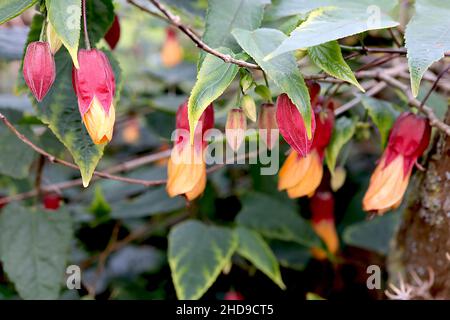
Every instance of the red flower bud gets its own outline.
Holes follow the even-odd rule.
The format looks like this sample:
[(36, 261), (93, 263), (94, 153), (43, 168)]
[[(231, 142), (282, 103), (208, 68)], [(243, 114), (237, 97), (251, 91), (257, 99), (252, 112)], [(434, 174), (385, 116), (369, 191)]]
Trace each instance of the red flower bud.
[(40, 102), (45, 97), (54, 82), (56, 75), (56, 71), (55, 62), (48, 43), (38, 41), (40, 42), (33, 42), (28, 45), (24, 59), (23, 66), (23, 73), (25, 81), (27, 85), (35, 97)]
[(247, 126), (246, 117), (242, 109), (233, 109), (228, 112), (226, 127), (226, 136), (227, 142), (233, 151), (237, 151), (240, 147), (245, 138), (245, 133)]
[(113, 50), (114, 50), (118, 43), (120, 39), (121, 31), (119, 20), (117, 15), (115, 15), (113, 23), (108, 31), (104, 37), (104, 38), (108, 44), (112, 51)]
[(332, 132), (333, 130), (335, 117), (332, 108), (329, 108), (330, 104), (327, 104), (327, 106), (324, 110), (320, 105), (316, 105), (314, 112), (315, 112), (316, 124), (316, 129), (311, 148), (317, 149), (318, 153), (322, 159), (324, 154), (325, 149), (328, 145), (331, 138)]
[[(204, 136), (206, 132), (214, 127), (214, 111), (213, 104), (210, 104), (205, 110), (199, 120), (195, 130), (195, 137), (194, 141), (201, 141), (198, 139), (204, 140), (205, 138)], [(190, 131), (188, 116), (188, 103), (187, 101), (180, 105), (176, 114), (176, 128), (179, 129)], [(184, 138), (188, 138), (190, 137), (178, 136), (176, 144), (180, 143)]]
[[(296, 152), (302, 156), (306, 156), (309, 152), (312, 144), (312, 139), (308, 139), (304, 121), (296, 106), (292, 103), (287, 94), (281, 94), (277, 100), (277, 111), (276, 116), (279, 129), (281, 134), (286, 141)], [(312, 114), (311, 121), (311, 131), (314, 136), (316, 126), (314, 113)]]
[(236, 291), (229, 291), (225, 294), (224, 299), (225, 300), (244, 300), (244, 298), (242, 294)]
[(263, 104), (260, 109), (259, 119), (258, 120), (259, 134), (260, 138), (264, 141), (267, 147), (271, 150), (275, 145), (278, 140), (278, 126), (276, 120), (276, 107), (272, 104)]
[(313, 108), (315, 108), (314, 107), (318, 101), (319, 95), (321, 89), (320, 85), (316, 82), (309, 80), (307, 81), (306, 82), (306, 86), (307, 85), (310, 97), (311, 104)]
[(73, 68), (72, 77), (74, 89), (78, 99), (79, 110), (86, 128), (90, 135), (94, 143), (99, 144), (106, 143), (112, 139), (113, 128), (115, 119), (115, 109), (113, 103), (115, 92), (115, 77), (111, 66), (108, 59), (104, 53), (96, 49), (88, 50), (81, 49), (78, 53), (79, 69)]
[(50, 193), (52, 194), (48, 194), (44, 195), (43, 202), (44, 207), (49, 210), (58, 210), (60, 206), (60, 203), (61, 199), (59, 195), (54, 193)]

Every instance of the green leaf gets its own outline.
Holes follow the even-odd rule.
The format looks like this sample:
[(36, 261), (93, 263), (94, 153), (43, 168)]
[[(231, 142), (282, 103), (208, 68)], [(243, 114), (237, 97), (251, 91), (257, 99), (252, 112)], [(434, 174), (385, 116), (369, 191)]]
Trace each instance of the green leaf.
[(330, 41), (330, 42), (308, 48), (308, 52), (309, 56), (314, 63), (323, 70), (327, 73), (334, 77), (345, 81), (350, 83), (354, 85), (363, 92), (366, 92), (361, 86), (357, 80), (351, 69), (345, 61), (342, 55), (341, 49), (337, 41)]
[[(203, 41), (213, 48), (224, 47), (228, 48), (235, 52), (239, 52), (240, 49), (231, 33), (232, 29), (239, 28), (250, 30), (258, 28), (262, 20), (265, 6), (270, 3), (270, 0), (209, 0), (206, 18), (205, 32), (203, 37)], [(203, 55), (200, 61), (204, 59)]]
[(360, 222), (352, 225), (346, 228), (343, 233), (343, 240), (346, 244), (376, 252), (385, 256), (389, 251), (389, 244), (400, 222), (400, 212), (397, 211), (396, 213), (392, 212), (391, 213), (376, 217), (372, 220)]
[[(56, 79), (50, 91), (41, 103), (37, 103), (33, 98), (33, 102), (36, 107), (38, 116), (44, 123), (48, 125), (53, 132), (69, 151), (73, 157), (76, 164), (80, 167), (80, 171), (83, 181), (83, 185), (87, 187), (94, 171), (103, 153), (104, 145), (95, 145), (92, 141), (83, 124), (78, 109), (78, 102), (72, 86), (72, 62), (69, 55), (66, 51), (60, 50), (55, 57), (57, 73)], [(117, 88), (120, 88), (121, 77), (119, 68), (116, 61), (109, 56), (111, 64), (116, 75), (116, 82)]]
[[(0, 129), (0, 143), (1, 147), (0, 158), (0, 173), (17, 179), (22, 179), (27, 177), (29, 173), (31, 165), (34, 159), (34, 151), (27, 145), (18, 139), (16, 135), (12, 133), (9, 129), (2, 127)], [(26, 127), (17, 127), (20, 132), (30, 139), (32, 136), (32, 132)]]
[(296, 106), (303, 117), (308, 136), (312, 137), (311, 128), (311, 109), (309, 93), (303, 78), (297, 66), (296, 59), (292, 53), (287, 53), (269, 61), (265, 61), (264, 57), (280, 45), (287, 37), (279, 30), (265, 28), (261, 28), (254, 31), (250, 31), (241, 29), (235, 29), (232, 33), (240, 45), (258, 64), (266, 73), (268, 77), (272, 79), (282, 92), (285, 92)]
[(257, 231), (266, 237), (281, 240), (295, 242), (309, 247), (320, 246), (320, 241), (313, 230), (309, 222), (300, 217), (292, 207), (281, 201), (261, 193), (252, 192), (245, 195), (242, 201), (242, 209), (236, 218), (236, 222), (240, 225)]
[[(218, 57), (208, 54), (203, 63), (197, 76), (197, 81), (191, 92), (188, 103), (188, 114), (190, 126), (191, 138), (192, 140), (197, 123), (203, 112), (208, 106), (211, 103), (221, 95), (231, 83), (235, 77), (239, 69), (237, 65), (225, 62)], [(219, 48), (218, 50), (223, 53), (235, 57), (232, 51), (226, 48)]]
[(78, 48), (80, 36), (81, 5), (81, 0), (67, 0), (63, 1), (57, 0), (46, 0), (46, 5), (48, 14), (48, 18), (58, 36), (71, 55), (74, 64), (78, 69)]
[(198, 221), (191, 220), (179, 224), (170, 231), (168, 240), (169, 244), (168, 253), (169, 264), (172, 272), (172, 278), (178, 298), (184, 300), (194, 300), (200, 298), (214, 282), (222, 270), (230, 261), (232, 255), (235, 251), (238, 244), (237, 237), (234, 231), (226, 228), (206, 225)]
[(293, 16), (305, 16), (310, 12), (320, 7), (333, 6), (344, 8), (351, 6), (359, 6), (363, 5), (367, 8), (372, 5), (378, 6), (385, 12), (391, 12), (397, 4), (396, 1), (388, 0), (361, 0), (357, 1), (351, 0), (295, 0), (296, 1), (288, 0), (276, 0), (266, 11), (265, 20), (272, 20), (270, 21)]
[(381, 139), (381, 145), (382, 147), (386, 146), (390, 131), (397, 117), (399, 116), (400, 112), (395, 109), (393, 105), (389, 102), (376, 99), (369, 97), (363, 97), (362, 102), (363, 106), (368, 110), (368, 114), (374, 123), (377, 127), (379, 131)]
[(240, 255), (248, 260), (256, 267), (265, 274), (281, 288), (285, 290), (285, 285), (282, 280), (277, 259), (268, 245), (260, 235), (256, 232), (239, 226), (236, 230), (239, 240), (239, 244), (237, 251)]
[(272, 240), (270, 243), (270, 246), (281, 266), (295, 270), (299, 271), (303, 271), (311, 257), (311, 251), (306, 247), (292, 242), (288, 242), (276, 240)]
[(60, 289), (64, 284), (64, 274), (73, 232), (71, 219), (69, 213), (63, 209), (56, 211), (50, 211), (34, 208), (26, 208), (16, 204), (10, 204), (3, 211), (0, 217), (0, 256), (5, 270), (9, 278), (13, 281), (20, 296), (25, 299), (57, 299)]
[(392, 5), (393, 1), (388, 1), (392, 4), (385, 6), (386, 0), (365, 0), (363, 1), (326, 1), (322, 4), (328, 4), (329, 6), (317, 8), (311, 12), (305, 22), (295, 29), (286, 40), (264, 59), (269, 60), (283, 53), (315, 46), (370, 30), (389, 28), (399, 25), (386, 12)]
[[(87, 21), (90, 42), (93, 45), (100, 41), (104, 36), (107, 32), (111, 26), (114, 20), (115, 13), (114, 12), (114, 5), (112, 0), (97, 0), (93, 1), (86, 1)], [(84, 40), (82, 36), (82, 44), (84, 44)]]
[(169, 213), (182, 208), (185, 207), (186, 203), (181, 197), (171, 198), (167, 195), (164, 187), (148, 191), (142, 195), (131, 200), (122, 201), (113, 205), (113, 209), (111, 215), (114, 218), (136, 218), (150, 216), (160, 214)]
[(450, 3), (447, 1), (431, 0), (416, 0), (415, 5), (416, 11), (406, 28), (405, 36), (409, 68), (411, 76), (411, 82), (412, 92), (414, 96), (418, 96), (421, 79), (426, 71), (434, 62), (439, 60), (444, 57), (444, 53), (450, 50), (450, 38), (448, 35), (450, 28), (450, 21), (448, 18), (450, 15)]
[(36, 0), (2, 0), (0, 4), (0, 24), (2, 24), (6, 22), (19, 15), (27, 9), (31, 7), (33, 5), (39, 1)]
[(335, 124), (330, 142), (325, 151), (326, 163), (331, 173), (334, 174), (336, 163), (339, 153), (344, 145), (352, 138), (355, 132), (356, 128), (356, 120), (343, 116), (338, 118)]
[(94, 197), (91, 204), (89, 208), (89, 211), (94, 214), (97, 218), (107, 218), (110, 212), (111, 212), (111, 208), (108, 202), (105, 198), (103, 194), (102, 189), (99, 184), (95, 188), (95, 190)]

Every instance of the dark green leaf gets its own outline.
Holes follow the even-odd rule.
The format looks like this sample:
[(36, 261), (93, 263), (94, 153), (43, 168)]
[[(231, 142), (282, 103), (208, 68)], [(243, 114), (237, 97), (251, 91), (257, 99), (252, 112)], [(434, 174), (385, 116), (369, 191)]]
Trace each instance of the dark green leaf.
[(10, 204), (3, 211), (0, 217), (0, 254), (4, 269), (9, 277), (14, 283), (17, 290), (23, 299), (57, 299), (61, 287), (65, 284), (64, 275), (73, 232), (70, 215), (63, 209), (56, 211), (49, 211), (33, 208), (26, 208), (16, 204)]
[(353, 136), (355, 132), (356, 126), (356, 120), (352, 119), (343, 116), (338, 118), (333, 129), (332, 136), (328, 145), (325, 153), (327, 166), (332, 174), (334, 171), (339, 153), (342, 148)]
[(179, 299), (192, 300), (199, 299), (214, 282), (222, 270), (230, 261), (232, 255), (236, 249), (238, 244), (238, 240), (234, 231), (226, 228), (206, 225), (198, 221), (191, 220), (179, 224), (172, 229), (169, 234), (169, 240), (168, 257), (172, 275), (173, 282)]
[[(16, 135), (12, 133), (9, 129), (2, 127), (0, 129), (0, 143), (1, 147), (0, 158), (0, 173), (17, 179), (27, 178), (30, 168), (34, 158), (34, 151), (27, 145), (18, 139)], [(32, 138), (32, 132), (26, 127), (17, 127), (18, 130), (28, 138)]]

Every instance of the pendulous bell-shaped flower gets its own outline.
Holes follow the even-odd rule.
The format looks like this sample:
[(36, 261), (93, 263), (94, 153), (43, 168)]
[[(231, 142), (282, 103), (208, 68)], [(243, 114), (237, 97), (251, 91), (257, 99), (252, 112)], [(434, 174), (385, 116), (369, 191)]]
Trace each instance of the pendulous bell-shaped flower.
[[(311, 219), (313, 228), (316, 233), (322, 240), (325, 244), (329, 252), (334, 255), (336, 254), (339, 248), (339, 239), (336, 231), (334, 213), (334, 199), (333, 194), (329, 191), (317, 191), (310, 200), (310, 208), (312, 215)], [(313, 247), (312, 252), (314, 257), (320, 260), (325, 259), (327, 255), (323, 249)]]
[(109, 142), (112, 138), (115, 119), (115, 108), (113, 103), (115, 92), (115, 77), (112, 68), (106, 55), (102, 51), (95, 49), (87, 50), (81, 49), (78, 53), (79, 69), (73, 68), (72, 73), (73, 86), (78, 99), (79, 110), (84, 124), (91, 138), (95, 144), (101, 144)]
[(227, 143), (233, 151), (237, 152), (244, 141), (247, 127), (247, 123), (245, 114), (244, 114), (243, 110), (235, 108), (229, 111), (227, 118), (225, 130)]
[(56, 73), (55, 61), (48, 42), (43, 42), (39, 41), (37, 42), (33, 42), (28, 45), (26, 51), (23, 64), (23, 75), (27, 85), (36, 99), (41, 102), (48, 92), (55, 81)]
[(207, 107), (200, 118), (194, 137), (194, 144), (190, 143), (187, 101), (179, 107), (176, 117), (176, 126), (177, 130), (175, 138), (175, 143), (171, 153), (171, 156), (168, 162), (168, 178), (166, 188), (168, 195), (172, 197), (179, 195), (184, 195), (189, 202), (202, 194), (206, 185), (206, 166), (204, 158), (205, 148), (207, 144), (205, 140), (205, 133), (214, 126), (214, 112), (212, 104)]
[(162, 62), (165, 67), (169, 68), (173, 67), (177, 65), (182, 61), (183, 57), (183, 50), (180, 44), (175, 30), (170, 27), (166, 29), (166, 38), (161, 51), (161, 58)]
[(260, 112), (258, 120), (259, 136), (264, 142), (269, 150), (272, 150), (277, 143), (279, 139), (279, 135), (278, 126), (276, 120), (276, 107), (271, 103), (266, 104), (262, 104), (260, 108)]
[(364, 210), (381, 214), (396, 208), (400, 205), (405, 192), (406, 191), (413, 167), (417, 160), (425, 152), (430, 140), (431, 128), (426, 118), (407, 112), (403, 112), (398, 118), (392, 127), (387, 146), (376, 168), (371, 177), (369, 187), (363, 199), (363, 206)]
[(309, 153), (303, 156), (294, 150), (292, 150), (282, 167), (279, 174), (278, 190), (287, 190), (289, 198), (295, 198), (305, 196), (312, 196), (322, 180), (323, 172), (323, 162), (324, 152), (330, 140), (334, 124), (333, 102), (329, 101), (324, 109), (321, 105), (315, 105), (315, 116), (317, 124), (316, 130)]
[[(310, 150), (316, 128), (316, 120), (313, 112), (311, 119), (311, 127), (312, 137), (308, 138), (307, 132), (305, 127), (303, 118), (294, 103), (290, 99), (287, 94), (284, 93), (279, 96), (276, 103), (277, 105), (276, 117), (279, 130), (285, 140), (296, 152), (302, 156), (306, 156)], [(317, 104), (318, 96), (320, 89), (320, 85), (314, 82), (307, 82), (312, 109)]]

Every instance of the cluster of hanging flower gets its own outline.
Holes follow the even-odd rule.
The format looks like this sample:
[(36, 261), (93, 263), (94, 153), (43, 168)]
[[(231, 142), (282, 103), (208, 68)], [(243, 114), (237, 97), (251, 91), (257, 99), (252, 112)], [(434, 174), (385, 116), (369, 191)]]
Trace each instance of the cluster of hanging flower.
[[(78, 102), (79, 111), (83, 122), (94, 144), (102, 144), (111, 141), (115, 119), (115, 108), (113, 102), (115, 94), (115, 76), (107, 56), (101, 51), (97, 49), (80, 49), (78, 53), (78, 64), (73, 66), (72, 75), (72, 83)], [(47, 21), (46, 37), (48, 41), (41, 41), (31, 42), (27, 47), (24, 59), (23, 74), (25, 81), (37, 101), (41, 102), (49, 92), (56, 78), (56, 68), (54, 56), (63, 44), (51, 23)], [(120, 36), (120, 26), (117, 16), (112, 26), (104, 38), (113, 50), (116, 46)]]

